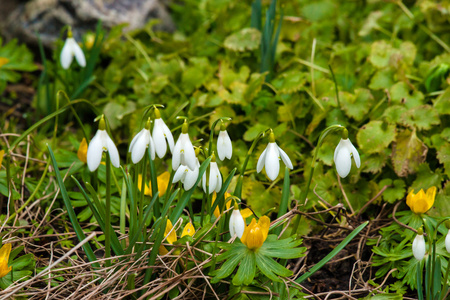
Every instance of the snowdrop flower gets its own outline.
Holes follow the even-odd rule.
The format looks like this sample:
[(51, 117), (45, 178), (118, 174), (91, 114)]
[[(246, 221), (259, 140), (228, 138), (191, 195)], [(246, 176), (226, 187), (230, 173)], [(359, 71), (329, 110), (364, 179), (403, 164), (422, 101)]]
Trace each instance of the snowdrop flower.
[(360, 157), (356, 149), (348, 138), (348, 133), (347, 129), (344, 129), (342, 137), (338, 145), (335, 150), (334, 156), (334, 160), (336, 165), (336, 169), (340, 177), (345, 178), (349, 173), (351, 169), (351, 159), (352, 155), (358, 169), (360, 166)]
[(240, 212), (235, 202), (233, 213), (232, 211), (232, 213), (230, 217), (229, 224), (229, 228), (231, 236), (232, 238), (236, 235), (241, 239), (245, 229), (245, 222), (243, 217)]
[(155, 146), (152, 138), (150, 132), (150, 118), (148, 118), (146, 125), (132, 140), (130, 144), (129, 151), (131, 154), (132, 163), (137, 164), (143, 157), (148, 146), (151, 154), (151, 159), (154, 160), (155, 158)]
[(445, 245), (447, 252), (449, 252), (450, 254), (450, 228), (446, 236), (445, 241)]
[(423, 259), (425, 255), (426, 249), (425, 241), (423, 235), (423, 229), (421, 228), (419, 228), (418, 233), (415, 238), (412, 244), (412, 249), (414, 257), (419, 261)]
[(173, 136), (170, 130), (161, 118), (159, 110), (155, 106), (155, 116), (154, 125), (152, 133), (155, 146), (156, 153), (159, 158), (163, 158), (167, 150), (166, 139), (169, 146), (170, 151), (173, 152), (174, 145), (174, 141)]
[(72, 36), (72, 32), (69, 28), (67, 38), (63, 47), (61, 51), (60, 57), (60, 61), (62, 66), (64, 69), (68, 69), (73, 61), (73, 60), (74, 55), (78, 63), (81, 67), (85, 67), (86, 65), (86, 60), (83, 51)]
[[(184, 184), (184, 189), (187, 191), (191, 189), (195, 184), (198, 178), (200, 164), (198, 159), (196, 156), (196, 168), (193, 170), (186, 166), (181, 164), (178, 168), (173, 178), (173, 183), (180, 181)], [(198, 147), (195, 151), (195, 154), (198, 155), (199, 149)]]
[(172, 170), (177, 170), (180, 164), (188, 166), (190, 170), (194, 170), (196, 167), (196, 158), (194, 149), (189, 137), (188, 132), (188, 124), (186, 120), (182, 126), (182, 132), (179, 137), (175, 145), (173, 150), (172, 165)]
[[(214, 153), (212, 153), (212, 156), (210, 164), (209, 180), (208, 184), (209, 190), (209, 194), (213, 193), (215, 191), (216, 193), (220, 192), (222, 185), (222, 177), (216, 161)], [(202, 179), (202, 183), (204, 192), (206, 193), (206, 175), (204, 172)]]
[(99, 128), (95, 135), (92, 139), (88, 147), (87, 154), (87, 164), (90, 171), (92, 172), (96, 170), (100, 164), (102, 156), (103, 151), (108, 152), (111, 160), (112, 165), (117, 168), (120, 166), (120, 160), (118, 151), (114, 143), (111, 139), (106, 131), (105, 121), (103, 115), (99, 123)]
[(232, 145), (231, 140), (225, 128), (224, 122), (223, 124), (222, 122), (220, 129), (220, 130), (217, 141), (217, 152), (220, 160), (222, 161), (226, 158), (231, 159), (232, 155)]
[(269, 137), (269, 143), (266, 148), (262, 153), (258, 160), (256, 169), (258, 173), (265, 167), (266, 173), (269, 179), (273, 181), (278, 177), (280, 166), (279, 161), (280, 157), (288, 169), (294, 169), (291, 161), (287, 154), (276, 144), (274, 135), (271, 130)]

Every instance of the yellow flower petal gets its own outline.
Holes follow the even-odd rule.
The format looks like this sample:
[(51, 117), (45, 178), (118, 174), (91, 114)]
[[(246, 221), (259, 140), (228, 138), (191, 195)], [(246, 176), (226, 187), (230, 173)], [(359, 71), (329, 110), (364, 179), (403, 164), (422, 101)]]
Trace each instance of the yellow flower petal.
[(244, 220), (254, 214), (252, 212), (249, 208), (246, 208), (240, 211), (242, 216), (244, 219)]
[(166, 193), (170, 178), (170, 173), (167, 171), (158, 176), (157, 180), (158, 182), (158, 186), (159, 196), (163, 196)]
[(0, 250), (0, 278), (4, 277), (5, 276), (11, 271), (12, 267), (8, 267), (8, 263), (11, 250), (11, 244), (6, 244), (2, 246)]
[(159, 250), (159, 254), (161, 255), (165, 255), (169, 252), (165, 247), (161, 245), (158, 250)]
[[(173, 226), (170, 220), (168, 218), (165, 230), (165, 233), (166, 239), (169, 244), (173, 244), (176, 240), (177, 242), (177, 238), (175, 230), (171, 230), (173, 229)], [(169, 233), (170, 231), (170, 235)]]
[[(151, 190), (147, 184), (145, 184), (144, 194), (148, 196), (152, 196), (152, 194)], [(141, 191), (142, 181), (143, 179), (141, 174), (139, 174), (138, 177), (138, 187), (139, 191)]]
[(83, 138), (78, 149), (77, 154), (78, 158), (84, 163), (87, 163), (87, 154), (88, 146), (87, 142), (85, 138)]
[(2, 164), (4, 154), (5, 152), (6, 151), (2, 150), (0, 152), (0, 169)]
[(183, 237), (187, 235), (191, 236), (192, 237), (195, 233), (195, 229), (191, 222), (190, 222), (184, 227), (181, 237)]

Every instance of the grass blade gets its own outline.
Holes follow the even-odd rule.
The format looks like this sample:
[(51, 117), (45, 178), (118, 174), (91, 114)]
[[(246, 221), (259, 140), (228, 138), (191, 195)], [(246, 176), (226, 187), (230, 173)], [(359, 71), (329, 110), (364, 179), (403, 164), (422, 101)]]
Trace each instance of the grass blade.
[[(286, 166), (285, 171), (283, 186), (282, 192), (281, 201), (278, 212), (277, 219), (284, 215), (287, 211), (290, 195), (290, 181), (289, 170)], [(278, 226), (278, 227), (274, 229), (274, 234), (279, 235), (280, 234), (283, 226)]]

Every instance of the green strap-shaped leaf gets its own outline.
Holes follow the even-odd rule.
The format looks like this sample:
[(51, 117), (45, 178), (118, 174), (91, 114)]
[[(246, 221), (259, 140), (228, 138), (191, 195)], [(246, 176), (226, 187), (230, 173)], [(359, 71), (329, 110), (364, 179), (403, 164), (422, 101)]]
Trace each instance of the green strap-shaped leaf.
[[(86, 237), (79, 223), (76, 215), (74, 211), (69, 197), (63, 181), (53, 152), (49, 144), (48, 149), (51, 157), (52, 165), (55, 171), (55, 176), (59, 185), (62, 197), (65, 205), (68, 212), (69, 217), (73, 227), (80, 242), (86, 239)], [(101, 268), (97, 261), (97, 259), (89, 243), (86, 243), (82, 246), (90, 262), (92, 262), (94, 267)]]

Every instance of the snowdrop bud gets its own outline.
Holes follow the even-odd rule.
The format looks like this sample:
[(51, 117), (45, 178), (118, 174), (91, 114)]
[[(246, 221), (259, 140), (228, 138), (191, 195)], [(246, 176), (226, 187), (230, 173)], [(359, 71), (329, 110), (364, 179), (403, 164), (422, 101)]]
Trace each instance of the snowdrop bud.
[(229, 228), (231, 237), (233, 237), (236, 235), (240, 238), (241, 238), (245, 229), (245, 222), (239, 210), (235, 204), (235, 208), (233, 211), (229, 221)]
[(348, 131), (344, 128), (341, 139), (335, 150), (334, 156), (334, 160), (336, 165), (336, 169), (340, 177), (345, 178), (350, 172), (352, 163), (351, 162), (351, 158), (353, 158), (358, 169), (360, 166), (360, 157), (358, 152), (351, 142), (348, 138)]
[(418, 233), (415, 238), (412, 245), (412, 249), (414, 257), (419, 261), (423, 259), (425, 255), (426, 249), (425, 241), (423, 235), (423, 229), (421, 228), (419, 228)]
[[(222, 177), (215, 158), (214, 152), (213, 151), (210, 164), (209, 181), (208, 185), (209, 189), (209, 194), (213, 193), (214, 192), (219, 193), (222, 187)], [(202, 179), (203, 189), (206, 194), (206, 175), (204, 172)]]
[(219, 158), (222, 162), (225, 158), (231, 159), (232, 155), (232, 145), (231, 140), (225, 128), (224, 122), (223, 124), (222, 122), (220, 129), (219, 135), (217, 141), (217, 150)]
[(266, 148), (262, 153), (258, 160), (257, 166), (256, 170), (258, 173), (262, 171), (263, 167), (265, 167), (266, 173), (269, 179), (273, 181), (278, 177), (280, 168), (280, 162), (279, 164), (280, 157), (288, 169), (293, 169), (292, 163), (290, 159), (284, 151), (276, 144), (274, 135), (271, 130), (269, 137), (269, 142)]
[(449, 252), (450, 254), (450, 228), (446, 236), (445, 241), (445, 245), (447, 252)]
[(60, 61), (62, 66), (64, 69), (68, 69), (71, 64), (73, 60), (73, 57), (75, 57), (78, 63), (81, 67), (85, 67), (86, 65), (86, 60), (83, 51), (72, 36), (72, 32), (70, 28), (68, 31), (68, 35), (64, 45), (61, 51), (60, 57)]

